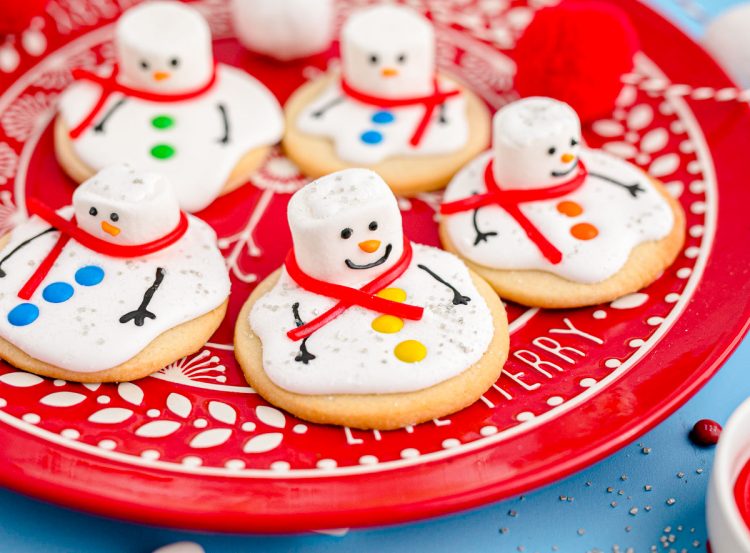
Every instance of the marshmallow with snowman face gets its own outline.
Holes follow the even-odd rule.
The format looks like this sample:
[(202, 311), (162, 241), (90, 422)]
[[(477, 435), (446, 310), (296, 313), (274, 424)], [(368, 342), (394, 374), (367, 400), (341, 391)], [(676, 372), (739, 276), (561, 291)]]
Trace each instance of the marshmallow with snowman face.
[(153, 173), (137, 172), (128, 165), (123, 164), (107, 167), (78, 187), (73, 196), (73, 205), (77, 223), (85, 232), (110, 243), (122, 245), (135, 245), (147, 243), (159, 239), (174, 230), (180, 220), (180, 210), (178, 201), (170, 182), (163, 176)]
[(120, 71), (119, 79), (125, 84), (139, 90), (167, 93), (177, 93), (199, 88), (209, 82), (213, 74), (214, 66), (210, 29), (206, 21), (197, 10), (176, 1), (149, 1), (127, 10), (118, 20), (115, 31), (115, 45)]
[(498, 111), (493, 118), (493, 139), (492, 148), (494, 177), (500, 188), (521, 189), (531, 189), (544, 188), (565, 182), (571, 178), (578, 166), (581, 146), (581, 124), (576, 112), (567, 104), (550, 98), (530, 97), (509, 104)]
[(401, 214), (395, 197), (385, 182), (375, 172), (364, 169), (347, 169), (323, 177), (304, 187), (293, 196), (288, 207), (288, 219), (293, 239), (295, 256), (302, 271), (317, 279), (351, 287), (361, 285), (374, 279), (395, 264), (403, 253), (403, 234)]
[(408, 8), (388, 5), (364, 9), (352, 15), (343, 26), (341, 36), (343, 74), (349, 84), (355, 89), (377, 96), (388, 98), (410, 97), (427, 95), (433, 91), (435, 71), (435, 39), (433, 27), (425, 17)]

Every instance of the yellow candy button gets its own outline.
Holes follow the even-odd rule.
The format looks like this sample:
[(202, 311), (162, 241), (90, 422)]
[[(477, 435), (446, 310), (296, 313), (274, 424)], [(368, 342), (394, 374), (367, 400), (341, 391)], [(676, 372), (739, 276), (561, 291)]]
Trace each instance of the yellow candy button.
[(409, 363), (419, 362), (425, 358), (427, 354), (427, 349), (422, 343), (415, 340), (407, 340), (400, 343), (395, 347), (394, 352), (395, 356), (401, 361)]
[(388, 334), (399, 332), (404, 326), (404, 322), (401, 318), (390, 315), (382, 315), (373, 320), (371, 326), (375, 331)]
[(375, 294), (382, 298), (401, 303), (405, 301), (407, 296), (405, 290), (398, 288), (386, 288)]

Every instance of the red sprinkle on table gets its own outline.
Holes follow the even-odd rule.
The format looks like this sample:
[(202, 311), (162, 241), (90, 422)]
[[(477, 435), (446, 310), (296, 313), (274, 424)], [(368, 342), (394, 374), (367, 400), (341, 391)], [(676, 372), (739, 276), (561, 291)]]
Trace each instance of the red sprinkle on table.
[(703, 446), (709, 446), (714, 445), (718, 442), (722, 429), (721, 424), (709, 419), (702, 419), (695, 423), (690, 433), (690, 438), (696, 445)]

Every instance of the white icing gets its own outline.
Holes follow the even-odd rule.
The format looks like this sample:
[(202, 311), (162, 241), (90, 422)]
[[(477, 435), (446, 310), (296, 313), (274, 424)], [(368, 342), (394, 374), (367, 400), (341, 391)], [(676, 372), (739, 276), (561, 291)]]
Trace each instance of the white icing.
[[(255, 304), (249, 319), (252, 328), (262, 341), (264, 371), (275, 384), (289, 391), (304, 394), (371, 394), (409, 392), (424, 389), (456, 376), (478, 361), (487, 349), (494, 333), (491, 313), (471, 281), (467, 270), (461, 261), (449, 253), (430, 247), (414, 244), (414, 257), (408, 270), (388, 287), (402, 288), (407, 294), (406, 302), (425, 307), (424, 315), (421, 321), (407, 321), (398, 333), (386, 334), (375, 331), (370, 324), (379, 314), (360, 307), (352, 307), (308, 338), (306, 348), (317, 357), (307, 364), (295, 361), (300, 345), (287, 337), (286, 332), (294, 327), (292, 304), (299, 302), (300, 317), (306, 322), (334, 305), (335, 300), (308, 292), (298, 287), (283, 270), (276, 286)], [(406, 340), (417, 340), (427, 347), (427, 358), (417, 363), (406, 363), (397, 359), (393, 352), (397, 344)], [(452, 305), (452, 291), (416, 266), (424, 264), (472, 300), (466, 305)]]
[[(231, 172), (242, 157), (252, 149), (276, 143), (283, 133), (283, 121), (279, 105), (271, 93), (258, 81), (236, 68), (220, 64), (217, 68), (217, 81), (210, 91), (195, 99), (172, 103), (162, 103), (130, 98), (107, 120), (105, 133), (96, 133), (91, 126), (72, 143), (75, 153), (87, 165), (97, 170), (111, 164), (126, 161), (136, 167), (162, 173), (176, 184), (176, 190), (182, 209), (193, 212), (205, 208), (219, 195)], [(88, 82), (77, 82), (64, 92), (60, 101), (60, 113), (69, 129), (75, 127), (89, 112), (99, 96), (99, 86)], [(157, 159), (150, 154), (151, 148), (159, 144), (167, 144), (176, 150), (170, 159)], [(174, 119), (174, 125), (167, 129), (155, 129), (151, 123), (154, 118), (165, 115)], [(218, 107), (224, 104), (229, 120), (230, 141), (227, 145), (220, 141), (226, 132)], [(100, 112), (97, 121), (124, 95), (114, 92)]]
[(493, 139), (492, 150), (494, 154), (493, 172), (497, 182), (508, 188), (530, 189), (552, 186), (570, 179), (572, 170), (574, 170), (581, 143), (581, 128), (579, 118), (573, 109), (565, 103), (542, 97), (530, 97), (508, 104), (493, 116)]
[[(71, 143), (76, 156), (95, 171), (113, 163), (126, 162), (138, 168), (162, 173), (175, 183), (180, 206), (191, 213), (205, 208), (219, 195), (232, 171), (243, 156), (250, 150), (278, 142), (283, 134), (283, 119), (280, 106), (269, 90), (253, 77), (234, 67), (217, 64), (217, 78), (212, 87), (201, 96), (178, 102), (156, 102), (130, 97), (113, 112), (108, 112), (125, 96), (119, 92), (112, 93), (91, 125)], [(148, 2), (126, 11), (117, 24), (116, 41), (121, 83), (141, 91), (175, 93), (199, 89), (207, 83), (214, 67), (208, 24), (194, 9), (175, 2)], [(60, 115), (68, 129), (76, 128), (91, 111), (102, 93), (99, 85), (86, 81), (79, 81), (70, 86), (61, 96), (59, 105)], [(151, 152), (156, 145), (166, 145), (174, 152), (169, 158), (156, 158)], [(173, 124), (158, 128), (152, 122), (156, 117), (169, 118)], [(94, 127), (106, 117), (105, 129), (99, 133)], [(155, 79), (156, 72), (169, 74), (167, 78)], [(228, 125), (227, 132), (220, 105), (224, 110)], [(172, 59), (178, 59), (177, 67), (172, 66)], [(145, 61), (148, 71), (140, 65)]]
[[(597, 283), (617, 273), (625, 264), (631, 252), (637, 245), (666, 237), (674, 226), (674, 216), (668, 203), (658, 192), (646, 174), (633, 165), (602, 151), (582, 149), (580, 155), (589, 172), (607, 176), (629, 185), (638, 183), (644, 190), (635, 198), (625, 189), (590, 175), (581, 187), (566, 197), (521, 204), (520, 210), (562, 254), (563, 258), (559, 264), (550, 263), (512, 217), (503, 209), (495, 205), (483, 206), (477, 214), (477, 226), (484, 232), (498, 232), (493, 236), (474, 245), (476, 234), (473, 224), (473, 210), (445, 216), (450, 239), (462, 256), (480, 265), (496, 269), (541, 270), (581, 283)], [(453, 201), (486, 191), (484, 180), (484, 169), (493, 154), (486, 152), (471, 162), (456, 175), (446, 190), (445, 202)], [(570, 227), (582, 222), (592, 224), (600, 231), (596, 238), (584, 241), (571, 236)], [(574, 201), (583, 208), (583, 213), (575, 218), (558, 212), (556, 205), (565, 200)]]
[[(110, 369), (132, 358), (163, 332), (211, 311), (223, 303), (229, 295), (230, 284), (223, 258), (218, 250), (214, 231), (200, 219), (190, 216), (188, 230), (177, 242), (155, 253), (132, 259), (115, 258), (89, 250), (73, 239), (68, 242), (43, 281), (28, 301), (20, 299), (17, 294), (57, 242), (60, 233), (53, 231), (38, 237), (10, 255), (16, 247), (51, 226), (34, 215), (12, 231), (9, 242), (0, 252), (4, 274), (0, 296), (0, 336), (36, 359), (74, 372), (87, 373)], [(164, 180), (153, 175), (135, 173), (145, 183), (128, 186), (128, 167), (115, 167), (103, 171), (82, 185), (74, 197), (75, 207), (69, 206), (58, 212), (69, 219), (75, 210), (82, 222), (87, 218), (94, 220), (93, 230), (101, 229), (95, 222), (109, 215), (109, 209), (118, 210), (122, 232), (114, 236), (106, 234), (107, 242), (132, 245), (134, 236), (148, 237), (164, 226), (159, 209), (169, 204), (170, 188)], [(145, 318), (143, 326), (137, 326), (132, 319), (122, 324), (120, 317), (140, 307), (146, 291), (155, 282), (158, 268), (163, 270), (165, 276), (146, 307), (156, 318)], [(38, 318), (26, 326), (15, 326), (8, 317), (12, 310), (25, 302), (38, 307)], [(65, 283), (73, 293), (69, 299), (55, 304), (45, 296), (45, 288), (54, 283)], [(77, 279), (77, 270), (91, 266), (104, 270), (101, 282), (87, 285)], [(88, 213), (90, 200), (107, 208), (95, 216)], [(136, 202), (142, 207), (142, 212), (135, 208)], [(149, 188), (145, 195), (140, 187)]]
[(428, 20), (411, 8), (389, 5), (383, 5), (363, 9), (353, 14), (341, 29), (341, 50), (343, 73), (354, 88), (380, 97), (397, 98), (426, 95), (432, 92), (435, 69), (435, 39), (433, 27)]
[[(288, 218), (299, 266), (305, 273), (322, 280), (350, 286), (359, 286), (372, 280), (394, 265), (403, 253), (403, 236), (401, 214), (395, 197), (386, 184), (375, 172), (364, 169), (347, 169), (323, 177), (307, 185), (294, 194), (288, 206)], [(373, 268), (353, 270), (347, 267), (346, 259), (358, 265), (369, 264), (385, 256), (390, 249), (386, 261)], [(368, 252), (368, 241), (379, 241), (377, 249)], [(344, 238), (341, 233), (346, 229), (351, 229), (351, 236)], [(374, 231), (369, 228), (373, 222), (378, 226)]]
[[(458, 95), (447, 99), (443, 106), (435, 110), (425, 133), (416, 147), (409, 142), (425, 112), (423, 105), (384, 109), (365, 104), (345, 96), (337, 79), (300, 113), (296, 123), (301, 132), (332, 139), (337, 157), (349, 163), (374, 164), (394, 156), (418, 156), (448, 154), (459, 150), (467, 143), (469, 130), (464, 96)], [(429, 95), (434, 91), (435, 61), (435, 38), (431, 23), (409, 8), (394, 6), (378, 6), (357, 11), (344, 25), (341, 35), (342, 66), (345, 79), (354, 89), (373, 96), (394, 99), (412, 98)], [(455, 90), (458, 85), (447, 79), (439, 79), (441, 92)]]
[(333, 0), (231, 0), (234, 27), (238, 37), (244, 46), (253, 51), (284, 61), (305, 57), (324, 51), (330, 46), (334, 32), (334, 9)]
[[(329, 138), (333, 141), (336, 154), (341, 160), (351, 163), (374, 164), (394, 156), (422, 156), (447, 154), (460, 150), (468, 141), (469, 129), (464, 95), (448, 98), (445, 103), (444, 113), (445, 123), (440, 122), (440, 110), (436, 109), (429, 125), (419, 144), (415, 147), (409, 142), (424, 113), (424, 107), (420, 105), (396, 108), (381, 109), (361, 103), (348, 97), (329, 109), (321, 117), (314, 117), (314, 113), (343, 95), (338, 79), (325, 88), (322, 94), (302, 110), (297, 120), (298, 129), (304, 133)], [(386, 124), (373, 123), (373, 116), (382, 112), (390, 113), (395, 120)], [(383, 140), (375, 144), (362, 141), (362, 134), (375, 131), (381, 135)], [(446, 79), (441, 79), (441, 90), (451, 90), (456, 88), (456, 84)]]
[(111, 243), (127, 245), (141, 244), (153, 241), (167, 234), (176, 227), (180, 219), (180, 211), (176, 196), (171, 184), (164, 176), (154, 173), (137, 172), (126, 165), (114, 165), (106, 168), (83, 183), (74, 191), (73, 202), (77, 223), (86, 232)]
[(200, 87), (209, 81), (213, 68), (213, 59), (210, 30), (206, 21), (197, 10), (179, 2), (150, 1), (126, 10), (116, 24), (114, 43), (120, 68), (120, 81), (135, 88), (157, 92), (182, 92)]

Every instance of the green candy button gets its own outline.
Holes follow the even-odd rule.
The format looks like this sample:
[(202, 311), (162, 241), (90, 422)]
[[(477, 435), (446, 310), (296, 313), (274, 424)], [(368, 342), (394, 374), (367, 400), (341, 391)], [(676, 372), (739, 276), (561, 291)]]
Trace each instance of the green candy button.
[(175, 150), (172, 146), (165, 144), (158, 144), (151, 149), (150, 152), (152, 156), (158, 159), (167, 159), (171, 157), (175, 154)]
[(174, 125), (174, 119), (168, 116), (164, 115), (160, 115), (153, 118), (151, 122), (152, 126), (158, 129), (162, 130), (170, 128)]

